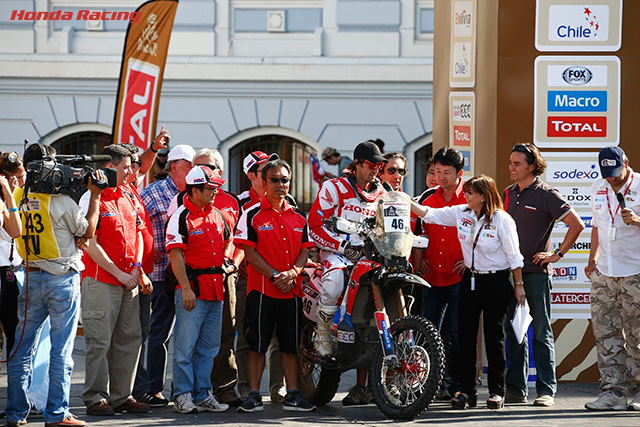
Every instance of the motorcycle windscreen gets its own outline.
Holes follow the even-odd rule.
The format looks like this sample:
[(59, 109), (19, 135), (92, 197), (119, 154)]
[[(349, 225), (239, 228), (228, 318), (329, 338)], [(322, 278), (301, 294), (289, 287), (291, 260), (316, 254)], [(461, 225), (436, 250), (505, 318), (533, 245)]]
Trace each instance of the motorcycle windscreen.
[(384, 258), (399, 257), (404, 258), (408, 260), (410, 256), (413, 242), (413, 235), (411, 230), (410, 217), (410, 202), (407, 195), (397, 192), (388, 192), (385, 196), (378, 199), (376, 207), (377, 211), (376, 218), (376, 226), (373, 234), (371, 238), (376, 248)]

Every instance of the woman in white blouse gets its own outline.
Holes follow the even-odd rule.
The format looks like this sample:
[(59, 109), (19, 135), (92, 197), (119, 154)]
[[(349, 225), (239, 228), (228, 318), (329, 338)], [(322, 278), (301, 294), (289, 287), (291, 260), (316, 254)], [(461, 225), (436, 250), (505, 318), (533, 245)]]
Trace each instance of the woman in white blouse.
[[(485, 346), (488, 362), (488, 385), (490, 394), (486, 406), (491, 409), (501, 409), (504, 404), (504, 386), (506, 362), (504, 352), (504, 337), (503, 326), (508, 307), (514, 292), (519, 303), (523, 304), (525, 298), (521, 268), (523, 264), (515, 222), (503, 209), (502, 201), (493, 179), (484, 174), (472, 178), (463, 185), (467, 204), (438, 209), (428, 208), (412, 202), (412, 210), (426, 222), (447, 226), (455, 226), (458, 230), (458, 237), (467, 269), (462, 278), (459, 297), (458, 325), (459, 339), (459, 355), (452, 365), (460, 381), (460, 390), (454, 394), (451, 407), (459, 409), (477, 406), (476, 372), (477, 338), (480, 315), (483, 314)], [(510, 279), (510, 270), (514, 273), (515, 289)]]

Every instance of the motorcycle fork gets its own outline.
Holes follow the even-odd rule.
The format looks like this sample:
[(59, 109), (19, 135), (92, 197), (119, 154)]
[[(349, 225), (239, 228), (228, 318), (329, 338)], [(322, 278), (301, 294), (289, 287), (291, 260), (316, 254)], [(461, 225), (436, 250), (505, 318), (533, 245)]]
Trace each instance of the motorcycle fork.
[(397, 359), (391, 338), (390, 325), (390, 321), (385, 309), (381, 286), (373, 283), (371, 285), (373, 298), (376, 311), (374, 313), (381, 342), (381, 345), (386, 363), (389, 369), (398, 369), (400, 364)]

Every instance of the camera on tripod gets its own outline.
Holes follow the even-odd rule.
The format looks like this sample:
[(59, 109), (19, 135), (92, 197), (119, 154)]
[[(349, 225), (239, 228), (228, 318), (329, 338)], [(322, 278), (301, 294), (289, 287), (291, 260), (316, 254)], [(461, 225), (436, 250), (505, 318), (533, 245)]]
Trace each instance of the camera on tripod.
[(111, 160), (111, 156), (105, 155), (88, 156), (84, 155), (47, 155), (45, 148), (40, 146), (43, 154), (41, 159), (29, 162), (26, 166), (27, 174), (25, 188), (27, 192), (51, 194), (66, 194), (78, 200), (85, 191), (89, 176), (95, 185), (102, 189), (109, 187), (117, 187), (117, 171), (112, 168), (101, 168), (108, 180), (97, 179), (95, 170), (86, 163), (107, 162)]

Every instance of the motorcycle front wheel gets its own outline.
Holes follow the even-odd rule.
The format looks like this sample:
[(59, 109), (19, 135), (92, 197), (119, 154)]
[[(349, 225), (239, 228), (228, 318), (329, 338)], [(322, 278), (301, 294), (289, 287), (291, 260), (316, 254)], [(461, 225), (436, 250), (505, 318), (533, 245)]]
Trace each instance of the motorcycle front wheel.
[[(324, 368), (303, 356), (300, 351), (298, 354), (298, 388), (303, 395), (313, 404), (321, 406), (328, 404), (332, 400), (336, 393), (340, 382), (341, 374), (340, 370)], [(305, 319), (301, 334), (300, 345), (309, 351), (313, 351), (315, 339), (315, 324), (309, 320)]]
[(394, 419), (413, 419), (425, 411), (434, 398), (443, 375), (445, 358), (442, 340), (437, 330), (429, 321), (419, 316), (408, 316), (395, 321), (391, 327), (392, 341), (399, 365), (399, 369), (389, 369), (385, 360), (382, 348), (378, 348), (370, 371), (369, 382), (372, 388), (374, 401), (380, 410), (387, 416)]

